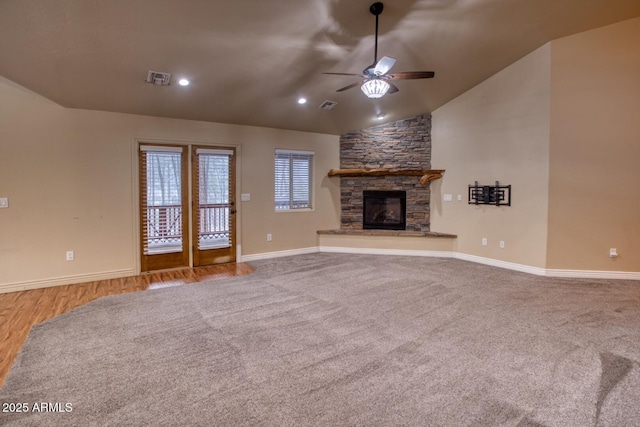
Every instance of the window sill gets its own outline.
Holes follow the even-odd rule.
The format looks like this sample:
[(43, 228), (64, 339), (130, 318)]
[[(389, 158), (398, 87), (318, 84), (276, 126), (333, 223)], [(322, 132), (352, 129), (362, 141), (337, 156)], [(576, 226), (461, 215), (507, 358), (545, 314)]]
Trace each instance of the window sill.
[(307, 212), (312, 212), (316, 210), (312, 208), (304, 208), (302, 209), (277, 209), (276, 208), (275, 213), (288, 213)]

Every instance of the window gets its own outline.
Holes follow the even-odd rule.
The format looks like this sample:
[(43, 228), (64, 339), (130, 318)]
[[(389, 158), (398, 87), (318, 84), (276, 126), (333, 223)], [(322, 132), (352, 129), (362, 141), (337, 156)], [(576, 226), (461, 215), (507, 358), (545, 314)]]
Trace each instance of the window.
[(275, 156), (275, 207), (276, 211), (303, 209), (312, 209), (312, 169), (314, 152), (276, 149)]

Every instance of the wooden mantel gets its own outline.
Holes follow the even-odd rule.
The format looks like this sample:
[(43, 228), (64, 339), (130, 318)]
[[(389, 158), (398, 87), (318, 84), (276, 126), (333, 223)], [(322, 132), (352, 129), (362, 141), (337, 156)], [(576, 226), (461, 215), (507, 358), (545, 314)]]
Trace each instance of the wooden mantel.
[(360, 177), (373, 176), (421, 176), (420, 183), (422, 185), (427, 185), (430, 181), (441, 178), (445, 170), (427, 170), (405, 169), (331, 169), (328, 174), (328, 176)]

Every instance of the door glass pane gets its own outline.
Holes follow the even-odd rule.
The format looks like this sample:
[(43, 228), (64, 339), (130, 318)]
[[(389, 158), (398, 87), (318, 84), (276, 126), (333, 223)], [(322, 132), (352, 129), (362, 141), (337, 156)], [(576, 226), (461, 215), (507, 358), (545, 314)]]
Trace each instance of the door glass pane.
[(182, 241), (182, 226), (181, 167), (181, 153), (167, 152), (147, 152), (146, 167), (147, 188), (146, 193), (146, 205), (147, 231), (144, 255), (178, 252), (182, 252), (183, 248)]
[(199, 161), (199, 226), (198, 249), (206, 249), (221, 248), (230, 246), (229, 165), (229, 156), (220, 154), (206, 154), (202, 153), (198, 155)]

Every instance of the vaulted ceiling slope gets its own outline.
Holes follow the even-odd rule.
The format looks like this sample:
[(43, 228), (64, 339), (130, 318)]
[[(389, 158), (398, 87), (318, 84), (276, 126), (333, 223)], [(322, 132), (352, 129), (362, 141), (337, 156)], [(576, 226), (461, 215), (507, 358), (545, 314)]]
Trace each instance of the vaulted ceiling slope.
[[(394, 71), (435, 70), (435, 79), (398, 81), (400, 91), (377, 100), (368, 99), (356, 88), (338, 94), (335, 90), (358, 80), (352, 77), (322, 75), (322, 71), (359, 73), (373, 61), (375, 18), (368, 10), (373, 0), (245, 0), (223, 1), (185, 0), (0, 0), (0, 75), (66, 107), (279, 128), (336, 134), (373, 125), (373, 117), (380, 112), (390, 121), (434, 110), (552, 39), (640, 16), (640, 0), (388, 0), (380, 17), (379, 54), (397, 58)], [(163, 88), (145, 82), (149, 70), (173, 73), (172, 85)], [(338, 103), (334, 110), (322, 110), (317, 107), (327, 99)], [(176, 84), (176, 78), (185, 76), (192, 82), (187, 88)], [(299, 96), (307, 97), (308, 103), (300, 106), (296, 101)]]

